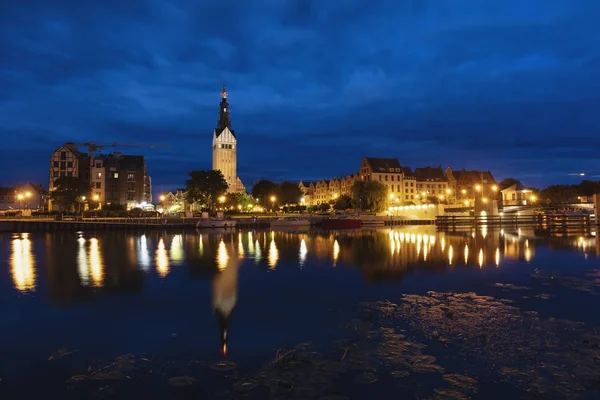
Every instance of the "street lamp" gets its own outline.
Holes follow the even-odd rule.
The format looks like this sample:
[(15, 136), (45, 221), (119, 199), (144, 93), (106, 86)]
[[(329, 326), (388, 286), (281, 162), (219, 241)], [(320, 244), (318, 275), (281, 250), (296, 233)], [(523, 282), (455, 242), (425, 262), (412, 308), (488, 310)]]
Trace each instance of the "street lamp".
[(276, 197), (275, 196), (271, 196), (270, 199), (272, 203), (272, 210), (274, 210), (274, 204), (276, 200)]
[(18, 194), (17, 197), (19, 200), (20, 207), (22, 210), (23, 206), (23, 201), (24, 195), (22, 194)]

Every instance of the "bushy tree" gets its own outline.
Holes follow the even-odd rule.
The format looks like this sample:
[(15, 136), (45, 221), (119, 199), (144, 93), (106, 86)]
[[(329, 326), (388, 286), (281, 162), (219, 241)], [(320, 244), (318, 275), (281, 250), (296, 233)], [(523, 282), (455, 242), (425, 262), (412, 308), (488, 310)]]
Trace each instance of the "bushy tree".
[(251, 196), (246, 192), (238, 192), (236, 193), (231, 193), (226, 195), (225, 206), (228, 208), (233, 207), (237, 211), (242, 211), (247, 212), (251, 207), (253, 202)]
[(186, 180), (186, 190), (187, 194), (186, 201), (191, 204), (198, 202), (206, 205), (210, 211), (215, 211), (214, 210), (219, 198), (225, 194), (229, 186), (220, 170), (198, 170), (189, 172), (190, 179)]
[(279, 185), (279, 189), (280, 203), (283, 204), (298, 204), (303, 194), (298, 184), (294, 183), (290, 181), (284, 181)]
[(369, 210), (373, 212), (382, 212), (387, 208), (388, 194), (387, 187), (379, 181), (371, 181), (358, 180), (353, 183), (351, 189), (352, 203), (353, 207), (361, 210)]
[(344, 194), (337, 198), (333, 206), (335, 210), (337, 210), (341, 211), (346, 210), (350, 208), (352, 208), (352, 198), (350, 195)]
[[(259, 204), (266, 208), (270, 208), (271, 206), (279, 204), (280, 200), (279, 186), (275, 183), (266, 179), (262, 179), (253, 185), (252, 190), (252, 196), (257, 200)], [(270, 198), (274, 196), (275, 198), (275, 202), (272, 202)]]
[(576, 202), (579, 194), (577, 186), (569, 185), (551, 185), (541, 191), (539, 195), (543, 203), (554, 206)]
[(64, 176), (57, 178), (54, 182), (54, 190), (50, 192), (50, 200), (61, 207), (62, 209), (73, 210), (76, 205), (80, 205), (84, 201), (82, 197), (88, 199), (91, 188), (90, 183), (77, 177)]

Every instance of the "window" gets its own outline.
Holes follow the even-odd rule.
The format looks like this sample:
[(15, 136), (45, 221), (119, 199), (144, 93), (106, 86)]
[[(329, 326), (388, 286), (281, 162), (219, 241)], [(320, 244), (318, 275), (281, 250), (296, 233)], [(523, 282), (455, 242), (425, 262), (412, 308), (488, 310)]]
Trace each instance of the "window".
[(73, 168), (73, 163), (74, 162), (70, 161), (68, 162), (67, 163), (67, 167), (69, 168)]
[(102, 178), (102, 174), (101, 172), (97, 172), (96, 175), (96, 179), (100, 179)]
[(66, 172), (65, 171), (61, 171), (61, 177), (62, 177), (66, 176)]
[(59, 177), (59, 172), (58, 171), (54, 171), (53, 173), (53, 177)]
[(127, 186), (127, 190), (130, 191), (135, 191), (135, 183), (128, 183)]
[(127, 180), (130, 181), (136, 180), (135, 179), (135, 174), (131, 173), (130, 172), (127, 176)]
[(67, 176), (72, 177), (73, 176), (73, 172), (69, 171), (67, 174)]
[(54, 161), (53, 163), (53, 167), (57, 168), (59, 167), (59, 163), (58, 161)]
[(115, 178), (113, 179), (118, 179), (119, 175), (119, 174), (115, 172), (113, 176)]
[(96, 168), (102, 168), (102, 163), (100, 162), (96, 162)]
[(62, 169), (66, 169), (66, 162), (62, 161), (60, 165), (61, 170)]
[(62, 151), (60, 154), (60, 159), (62, 160), (66, 160), (66, 151)]
[(127, 194), (127, 201), (131, 201), (135, 200), (135, 193), (129, 192)]
[(101, 182), (96, 182), (95, 184), (95, 188), (97, 189), (101, 189)]

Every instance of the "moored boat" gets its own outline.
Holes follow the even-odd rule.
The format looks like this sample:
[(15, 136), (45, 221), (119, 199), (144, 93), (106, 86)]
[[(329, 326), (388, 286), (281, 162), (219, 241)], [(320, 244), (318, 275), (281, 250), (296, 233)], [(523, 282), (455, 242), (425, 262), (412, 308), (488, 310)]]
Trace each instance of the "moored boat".
[(202, 219), (197, 222), (196, 228), (234, 228), (237, 224), (237, 222), (233, 220), (219, 219)]
[(329, 230), (346, 229), (360, 229), (362, 225), (361, 219), (355, 218), (326, 218), (321, 221), (321, 228)]
[(291, 217), (285, 217), (275, 220), (271, 221), (270, 223), (272, 227), (294, 227), (292, 226), (301, 227), (307, 227), (311, 225), (311, 222), (307, 219), (303, 218)]

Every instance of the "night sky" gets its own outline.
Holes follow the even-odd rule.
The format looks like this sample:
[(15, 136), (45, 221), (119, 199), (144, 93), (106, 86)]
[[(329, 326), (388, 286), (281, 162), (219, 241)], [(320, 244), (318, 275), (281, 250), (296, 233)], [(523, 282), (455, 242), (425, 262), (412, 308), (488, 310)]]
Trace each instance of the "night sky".
[(48, 184), (48, 156), (65, 141), (167, 143), (171, 148), (121, 150), (146, 156), (155, 192), (182, 187), (190, 169), (211, 169), (211, 138), (218, 118), (221, 84), (227, 83), (232, 123), (239, 142), (238, 173), (248, 187), (259, 178), (313, 180), (357, 172), (363, 156), (397, 158), (408, 167), (436, 166), (490, 170), (498, 180), (511, 176), (538, 187), (553, 183), (578, 183), (572, 173), (600, 174), (600, 1), (596, 0), (216, 0), (104, 0), (100, 1), (56, 0), (4, 0), (0, 2), (0, 186), (30, 181)]

